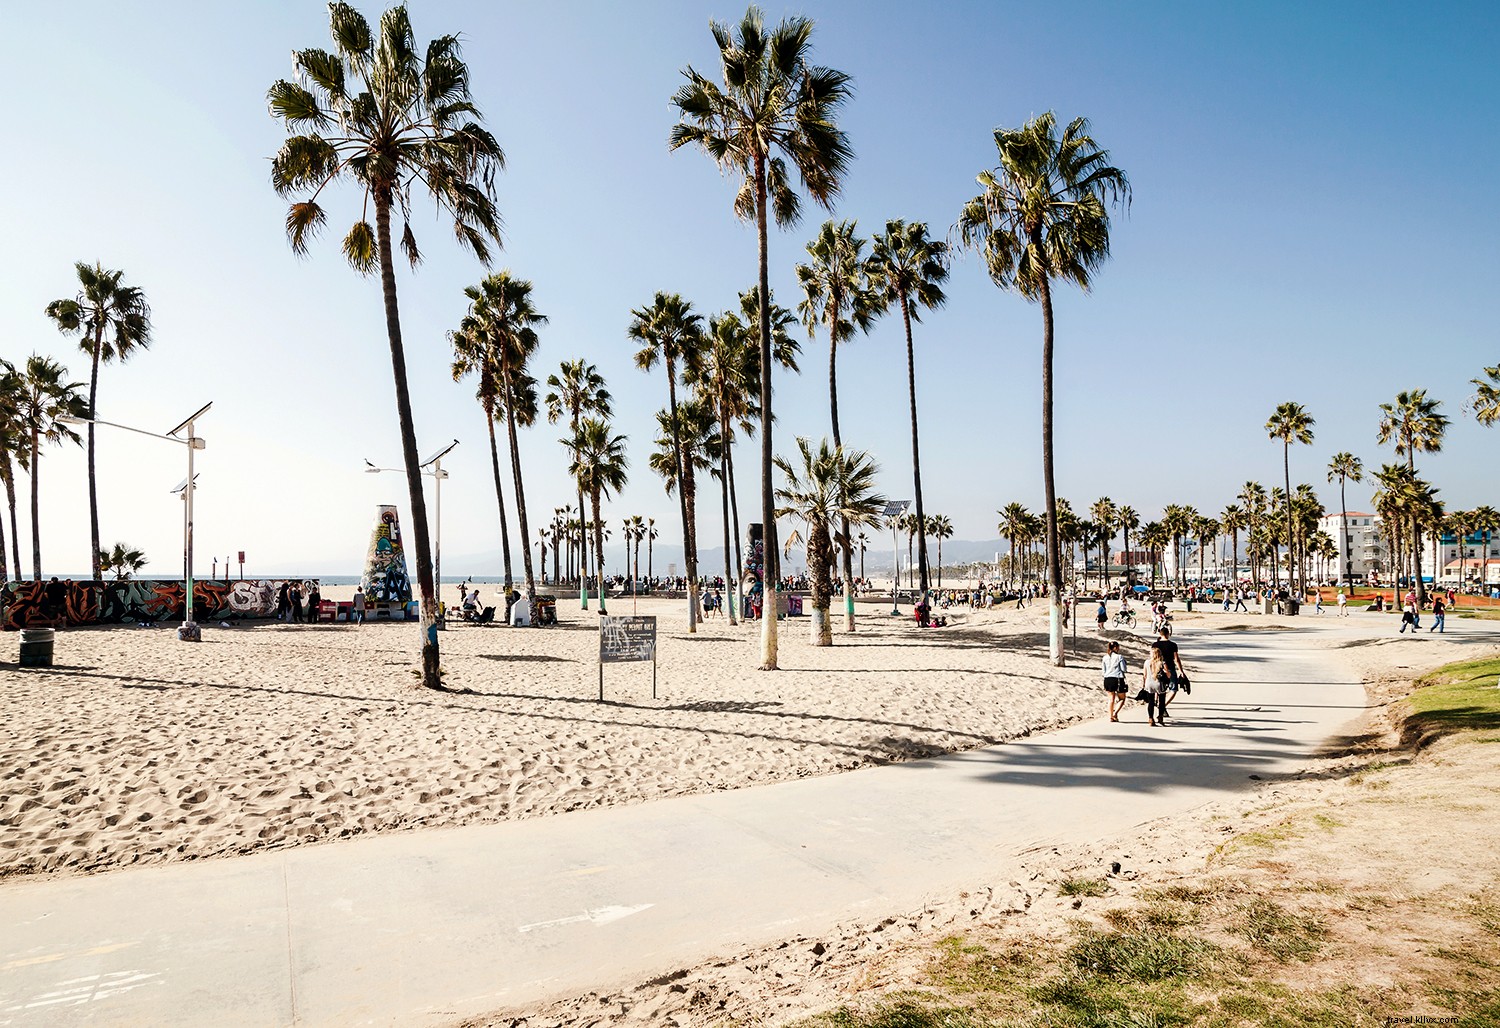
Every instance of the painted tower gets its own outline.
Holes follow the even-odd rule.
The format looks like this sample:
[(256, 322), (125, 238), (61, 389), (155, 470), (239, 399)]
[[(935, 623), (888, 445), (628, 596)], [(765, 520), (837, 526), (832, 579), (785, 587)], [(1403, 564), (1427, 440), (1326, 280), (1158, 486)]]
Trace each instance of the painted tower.
[(377, 506), (377, 515), (366, 557), (361, 585), (369, 603), (405, 604), (412, 599), (411, 585), (406, 563), (396, 507), (387, 505)]

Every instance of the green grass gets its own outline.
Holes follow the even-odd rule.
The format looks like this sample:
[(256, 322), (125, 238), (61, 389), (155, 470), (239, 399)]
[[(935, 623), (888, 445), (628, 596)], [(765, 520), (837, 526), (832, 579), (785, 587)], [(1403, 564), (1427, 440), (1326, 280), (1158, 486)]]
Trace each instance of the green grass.
[(1284, 963), (1294, 959), (1305, 961), (1316, 955), (1327, 932), (1320, 920), (1290, 913), (1278, 904), (1261, 897), (1239, 907), (1231, 921), (1231, 929), (1256, 949)]
[(1085, 878), (1066, 878), (1059, 883), (1059, 894), (1065, 896), (1074, 896), (1097, 897), (1104, 896), (1110, 891), (1107, 883), (1103, 879)]
[(1407, 700), (1412, 713), (1408, 721), (1408, 734), (1449, 733), (1468, 730), (1500, 730), (1500, 690), (1495, 687), (1500, 678), (1500, 657), (1448, 664), (1417, 681), (1419, 688)]

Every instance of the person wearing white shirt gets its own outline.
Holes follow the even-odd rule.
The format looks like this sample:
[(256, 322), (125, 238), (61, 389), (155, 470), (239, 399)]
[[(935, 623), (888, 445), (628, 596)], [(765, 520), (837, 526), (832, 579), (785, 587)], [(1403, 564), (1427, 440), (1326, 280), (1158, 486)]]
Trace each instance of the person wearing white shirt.
[(1116, 723), (1119, 719), (1118, 714), (1125, 707), (1126, 698), (1126, 659), (1120, 651), (1118, 642), (1112, 641), (1107, 644), (1107, 650), (1102, 661), (1103, 684), (1109, 700), (1109, 720)]

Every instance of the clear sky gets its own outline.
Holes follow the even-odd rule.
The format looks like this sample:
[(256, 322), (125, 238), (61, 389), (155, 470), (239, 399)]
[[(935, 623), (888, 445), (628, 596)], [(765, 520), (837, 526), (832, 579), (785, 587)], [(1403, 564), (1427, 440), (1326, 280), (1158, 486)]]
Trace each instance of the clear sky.
[[(1081, 507), (1105, 494), (1150, 518), (1174, 501), (1217, 512), (1246, 479), (1279, 482), (1282, 453), (1262, 427), (1277, 402), (1299, 400), (1317, 417), (1315, 445), (1293, 449), (1292, 475), (1338, 503), (1323, 474), (1330, 454), (1347, 448), (1375, 467), (1392, 456), (1375, 445), (1377, 406), (1401, 389), (1428, 388), (1455, 422), (1443, 453), (1419, 461), (1450, 505), (1494, 504), (1500, 437), (1460, 412), (1480, 367), (1500, 362), (1500, 218), (1494, 201), (1500, 8), (1493, 4), (1091, 4), (815, 2), (766, 10), (812, 16), (817, 59), (853, 75), (858, 93), (842, 119), (857, 155), (836, 212), (870, 234), (891, 217), (928, 221), (942, 238), (995, 154), (990, 132), (1051, 108), (1063, 119), (1082, 114), (1134, 185), (1134, 206), (1114, 222), (1113, 255), (1089, 296), (1064, 288), (1057, 296), (1059, 492)], [(199, 478), (198, 563), (244, 548), (248, 571), (357, 572), (376, 503), (405, 501), (400, 476), (361, 474), (362, 458), (398, 465), (398, 437), (378, 278), (361, 278), (342, 261), (336, 243), (358, 212), (352, 189), (330, 202), (330, 228), (304, 260), (289, 253), (267, 163), (285, 136), (263, 99), (295, 48), (330, 45), (322, 4), (73, 3), (12, 6), (0, 48), (12, 87), (0, 181), (0, 356), (53, 355), (86, 380), (88, 360), (42, 316), (46, 302), (75, 292), (74, 260), (101, 261), (147, 291), (156, 323), (152, 349), (101, 373), (100, 417), (161, 432), (209, 400)], [(536, 363), (539, 376), (578, 355), (597, 363), (617, 398), (617, 428), (630, 436), (631, 483), (605, 516), (654, 515), (666, 541), (678, 538), (676, 506), (645, 466), (665, 376), (633, 368), (628, 313), (660, 290), (680, 292), (705, 314), (728, 307), (755, 278), (754, 232), (731, 216), (733, 188), (699, 152), (666, 150), (682, 66), (718, 74), (708, 19), (737, 20), (743, 7), (694, 3), (418, 3), (410, 5), (419, 41), (461, 31), (477, 101), (510, 160), (498, 184), (506, 245), (496, 264), (534, 282), (537, 306), (551, 317)], [(1040, 310), (991, 285), (972, 257), (954, 266), (947, 305), (915, 328), (926, 508), (951, 516), (959, 539), (993, 538), (998, 506), (1041, 503), (1039, 404)], [(485, 273), (421, 203), (414, 223), (427, 263), (397, 273), (418, 436), (424, 454), (458, 438), (443, 499), (444, 572), (495, 561), (499, 537), (483, 422), (471, 385), (451, 382), (445, 334), (464, 313), (462, 290)], [(101, 534), (145, 548), (158, 574), (180, 571), (182, 448), (100, 429)], [(841, 420), (846, 442), (874, 452), (889, 496), (911, 495), (903, 342), (896, 317), (840, 351)], [(87, 494), (81, 450), (49, 449), (42, 462), (43, 561), (49, 574), (87, 569)], [(778, 442), (828, 432), (825, 339), (807, 346), (803, 376), (778, 380)], [(520, 449), (534, 521), (573, 497), (556, 428), (526, 431)], [(793, 267), (826, 214), (808, 203), (802, 224), (771, 236), (771, 284), (786, 306), (797, 300)], [(717, 540), (717, 497), (707, 489), (699, 535)], [(743, 506), (755, 508), (755, 457), (741, 458)], [(21, 477), (23, 565), (30, 568), (27, 480)], [(1350, 507), (1368, 503), (1368, 488), (1353, 486)]]

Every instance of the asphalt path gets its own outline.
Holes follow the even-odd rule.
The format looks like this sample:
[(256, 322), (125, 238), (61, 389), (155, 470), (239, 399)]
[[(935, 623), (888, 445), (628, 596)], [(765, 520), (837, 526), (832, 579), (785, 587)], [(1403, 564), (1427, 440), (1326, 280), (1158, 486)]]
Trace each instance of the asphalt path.
[[(1300, 617), (1294, 631), (1181, 631), (1177, 637), (1194, 675), (1194, 694), (1174, 701), (1170, 725), (1152, 729), (1134, 704), (1122, 723), (1098, 721), (957, 755), (755, 788), (483, 826), (406, 832), (234, 858), (0, 885), (0, 1025), (275, 1025), (434, 1024), (497, 1009), (634, 982), (853, 918), (898, 913), (983, 881), (1004, 883), (1031, 849), (1088, 841), (1203, 804), (1290, 769), (1354, 725), (1365, 709), (1364, 690), (1325, 643), (1372, 638), (1372, 621)], [(1452, 619), (1449, 633), (1483, 646), (1500, 640), (1500, 626)]]

